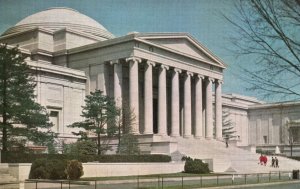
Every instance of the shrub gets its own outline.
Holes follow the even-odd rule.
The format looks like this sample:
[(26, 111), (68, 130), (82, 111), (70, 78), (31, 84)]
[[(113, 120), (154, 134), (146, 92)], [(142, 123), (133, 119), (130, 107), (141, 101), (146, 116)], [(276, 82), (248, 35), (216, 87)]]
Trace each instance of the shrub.
[(70, 160), (72, 161), (68, 161), (67, 167), (65, 171), (65, 172), (67, 175), (68, 179), (75, 180), (80, 178), (84, 174), (83, 169), (82, 163), (77, 160)]
[(65, 171), (66, 167), (67, 164), (65, 160), (53, 159), (36, 159), (32, 164), (29, 176), (30, 179), (65, 179), (68, 177), (67, 176), (64, 171)]
[(75, 155), (77, 156), (82, 155), (95, 155), (97, 152), (97, 148), (96, 143), (90, 140), (86, 140), (82, 141), (78, 141), (74, 143), (70, 144), (66, 144), (66, 146), (64, 150), (66, 154)]
[(140, 154), (140, 150), (139, 148), (137, 136), (130, 133), (129, 134), (125, 134), (121, 137), (120, 144), (118, 148), (118, 152), (119, 154), (128, 155), (136, 155)]
[(40, 159), (58, 159), (67, 161), (68, 160), (76, 159), (81, 162), (92, 162), (96, 161), (103, 162), (169, 162), (171, 161), (171, 157), (166, 155), (155, 154), (139, 155), (83, 155), (61, 154), (42, 154), (22, 153), (10, 152), (6, 152), (1, 154), (2, 156), (2, 162), (5, 163), (31, 163), (35, 161), (33, 160)]
[(208, 163), (207, 165), (207, 163), (203, 163), (202, 160), (198, 159), (194, 159), (187, 157), (189, 158), (186, 158), (185, 166), (184, 167), (184, 172), (189, 173), (193, 173), (200, 174), (209, 173)]
[(49, 178), (49, 175), (46, 169), (46, 161), (48, 160), (44, 159), (38, 159), (36, 160), (32, 163), (30, 172), (29, 177), (31, 179), (38, 179)]

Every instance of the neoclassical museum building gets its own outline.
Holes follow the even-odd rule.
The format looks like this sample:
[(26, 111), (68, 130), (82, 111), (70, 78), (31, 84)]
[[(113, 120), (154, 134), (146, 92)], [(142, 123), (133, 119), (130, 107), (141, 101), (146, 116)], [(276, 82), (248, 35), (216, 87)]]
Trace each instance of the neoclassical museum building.
[[(198, 140), (223, 141), (222, 130), (222, 112), (229, 111), (229, 117), (233, 123), (235, 132), (234, 144), (243, 147), (254, 145), (272, 149), (276, 146), (282, 147), (282, 152), (289, 141), (288, 127), (298, 127), (297, 121), (300, 120), (300, 103), (290, 102), (269, 104), (259, 101), (254, 98), (233, 94), (222, 94), (223, 76), (226, 65), (208, 49), (190, 35), (186, 33), (141, 33), (133, 32), (121, 37), (116, 37), (95, 20), (70, 8), (50, 8), (27, 17), (5, 31), (0, 37), (0, 42), (14, 46), (19, 45), (23, 53), (30, 55), (26, 62), (31, 66), (36, 78), (36, 101), (47, 108), (50, 118), (54, 125), (53, 130), (58, 133), (59, 137), (66, 140), (73, 137), (71, 133), (72, 129), (66, 126), (81, 120), (81, 113), (85, 98), (91, 91), (100, 90), (106, 95), (114, 98), (120, 108), (124, 102), (128, 102), (136, 117), (136, 123), (133, 129), (134, 134), (139, 135), (143, 142), (144, 153), (171, 153), (176, 150), (176, 142), (184, 139)], [(294, 138), (298, 141), (299, 131)]]

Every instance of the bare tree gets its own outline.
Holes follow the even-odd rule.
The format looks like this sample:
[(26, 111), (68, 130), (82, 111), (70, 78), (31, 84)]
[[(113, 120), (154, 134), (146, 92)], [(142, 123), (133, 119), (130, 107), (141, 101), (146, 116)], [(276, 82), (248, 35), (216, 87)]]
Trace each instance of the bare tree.
[(242, 74), (241, 78), (251, 84), (248, 89), (257, 91), (261, 96), (266, 98), (273, 97), (277, 97), (293, 99), (300, 99), (300, 9), (300, 0), (251, 0), (247, 1), (241, 0), (235, 3), (237, 13), (232, 16), (224, 15), (227, 20), (235, 27), (237, 32), (230, 38), (234, 47), (232, 50), (238, 55), (249, 60), (246, 64), (239, 65)]

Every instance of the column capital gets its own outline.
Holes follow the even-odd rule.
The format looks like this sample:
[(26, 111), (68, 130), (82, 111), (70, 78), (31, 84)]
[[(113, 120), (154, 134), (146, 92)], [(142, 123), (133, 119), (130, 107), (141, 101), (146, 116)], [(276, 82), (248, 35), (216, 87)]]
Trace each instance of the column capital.
[(207, 81), (214, 82), (216, 80), (214, 78), (208, 77), (207, 76)]
[(146, 63), (148, 66), (153, 66), (153, 67), (157, 64), (153, 61), (147, 60)]
[(189, 76), (193, 76), (193, 73), (188, 71), (186, 71), (186, 75)]
[(110, 60), (109, 63), (111, 65), (120, 63), (120, 60), (118, 59), (114, 59), (116, 60)]
[(206, 77), (200, 74), (195, 74), (197, 78), (202, 79), (203, 79), (205, 78)]
[(224, 81), (219, 79), (216, 79), (215, 82), (222, 85), (223, 83), (224, 85)]
[(141, 58), (135, 57), (134, 56), (126, 58), (126, 62), (135, 62), (140, 63), (141, 62)]
[(177, 68), (174, 68), (173, 71), (178, 73), (182, 73), (182, 70)]
[(160, 69), (164, 69), (169, 70), (169, 66), (161, 64), (159, 67)]

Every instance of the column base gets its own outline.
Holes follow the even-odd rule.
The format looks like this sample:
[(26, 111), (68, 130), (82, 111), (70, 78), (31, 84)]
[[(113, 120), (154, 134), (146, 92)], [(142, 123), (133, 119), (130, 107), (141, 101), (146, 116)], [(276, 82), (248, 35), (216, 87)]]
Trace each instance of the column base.
[(225, 140), (221, 137), (215, 139), (218, 141), (223, 141)]
[(151, 132), (145, 132), (142, 134), (147, 135), (151, 135), (155, 133)]
[(205, 137), (206, 140), (213, 140), (213, 137)]
[(192, 138), (192, 135), (184, 135), (183, 138)]
[(163, 136), (161, 137), (169, 136), (165, 133), (158, 133), (155, 135), (159, 136)]
[(140, 132), (134, 131), (131, 133), (135, 135), (140, 135)]
[(175, 135), (171, 134), (170, 137), (179, 138), (180, 136), (179, 134), (175, 134), (177, 135), (173, 134)]
[(202, 136), (194, 136), (195, 139), (203, 140), (205, 138)]

